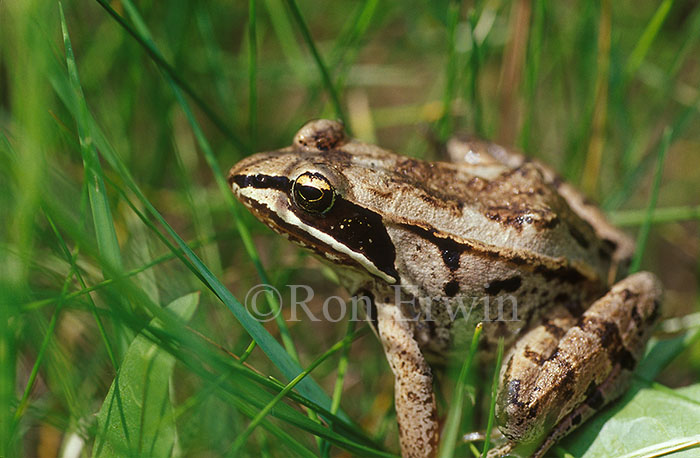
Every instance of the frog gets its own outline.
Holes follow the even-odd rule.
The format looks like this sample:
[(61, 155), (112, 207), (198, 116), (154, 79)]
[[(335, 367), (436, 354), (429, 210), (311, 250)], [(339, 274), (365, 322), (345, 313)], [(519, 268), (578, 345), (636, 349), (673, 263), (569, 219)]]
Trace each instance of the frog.
[(427, 161), (402, 155), (350, 137), (340, 121), (321, 119), (308, 122), (296, 133), (291, 146), (246, 157), (232, 167), (227, 179), (235, 196), (264, 224), (332, 266), (348, 293), (369, 298), (368, 320), (377, 334), (394, 377), (394, 397), (401, 452), (403, 457), (433, 457), (439, 449), (440, 423), (434, 389), (434, 367), (451, 355), (463, 353), (477, 325), (481, 326), (479, 353), (488, 362), (501, 341), (504, 348), (494, 415), (503, 440), (487, 456), (543, 456), (551, 446), (624, 392), (659, 317), (663, 291), (658, 278), (648, 271), (624, 276), (635, 246), (629, 237), (610, 223), (599, 208), (546, 165), (507, 148), (471, 136), (454, 137), (445, 144), (446, 161)]

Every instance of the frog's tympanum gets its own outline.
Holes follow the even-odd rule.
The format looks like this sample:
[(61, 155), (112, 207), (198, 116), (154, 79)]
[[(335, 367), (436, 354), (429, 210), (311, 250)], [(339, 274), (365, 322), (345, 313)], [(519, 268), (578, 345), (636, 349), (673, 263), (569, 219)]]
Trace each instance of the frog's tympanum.
[(253, 155), (238, 163), (230, 170), (229, 181), (235, 195), (265, 224), (333, 265), (350, 293), (372, 298), (371, 318), (395, 377), (395, 402), (402, 452), (405, 457), (427, 457), (437, 454), (439, 426), (431, 369), (427, 362), (467, 347), (476, 324), (483, 321), (481, 348), (492, 353), (500, 336), (506, 344), (496, 405), (496, 420), (506, 442), (490, 452), (490, 457), (512, 454), (540, 456), (561, 438), (623, 392), (660, 312), (661, 285), (651, 273), (643, 272), (623, 278), (621, 274), (633, 251), (633, 242), (607, 222), (601, 211), (544, 165), (493, 144), (472, 139), (450, 140), (446, 148), (452, 162), (428, 162), (403, 156), (347, 137), (341, 123), (320, 119), (306, 124), (296, 135), (291, 147)]

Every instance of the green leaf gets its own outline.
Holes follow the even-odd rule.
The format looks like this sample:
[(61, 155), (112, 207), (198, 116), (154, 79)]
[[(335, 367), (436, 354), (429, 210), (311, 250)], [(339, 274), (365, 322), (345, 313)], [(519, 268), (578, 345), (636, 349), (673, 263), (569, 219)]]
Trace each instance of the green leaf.
[(674, 390), (657, 385), (651, 386), (638, 380), (621, 400), (586, 424), (585, 428), (573, 434), (564, 442), (563, 447), (574, 456), (588, 458), (623, 456), (628, 458), (647, 456), (660, 456), (680, 449), (691, 448), (672, 455), (675, 457), (698, 456), (700, 438), (698, 434), (700, 422), (700, 384)]
[[(169, 394), (169, 385), (175, 362), (175, 358), (142, 333), (137, 336), (128, 348), (120, 369), (114, 380), (98, 414), (98, 431), (92, 457), (150, 456), (154, 458), (171, 456), (176, 438), (175, 424)], [(188, 321), (192, 316), (199, 302), (199, 291), (180, 297), (166, 307), (183, 321)], [(157, 318), (150, 322), (151, 327), (162, 328), (162, 324)]]

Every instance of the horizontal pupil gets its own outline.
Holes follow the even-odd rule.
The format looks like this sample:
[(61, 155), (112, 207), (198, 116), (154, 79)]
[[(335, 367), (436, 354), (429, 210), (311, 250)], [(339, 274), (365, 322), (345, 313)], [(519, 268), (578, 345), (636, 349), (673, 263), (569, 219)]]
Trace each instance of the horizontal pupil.
[(318, 188), (310, 186), (301, 186), (299, 190), (300, 195), (304, 198), (309, 201), (315, 201), (321, 199), (323, 196), (323, 192)]

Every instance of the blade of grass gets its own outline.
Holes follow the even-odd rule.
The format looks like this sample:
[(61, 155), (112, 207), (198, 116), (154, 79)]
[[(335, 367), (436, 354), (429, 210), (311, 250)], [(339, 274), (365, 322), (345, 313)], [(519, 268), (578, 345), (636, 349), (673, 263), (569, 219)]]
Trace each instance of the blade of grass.
[[(51, 316), (47, 331), (41, 343), (33, 365), (22, 396), (14, 413), (14, 422), (12, 430), (15, 431), (22, 416), (24, 414), (29, 402), (29, 397), (34, 387), (34, 384), (37, 378), (39, 370), (43, 362), (47, 348), (52, 337), (65, 300), (68, 288), (75, 274), (74, 266), (71, 266), (61, 288), (61, 294), (56, 302), (56, 306)], [(73, 263), (77, 257), (77, 251), (73, 254), (67, 251), (66, 255), (71, 258)], [(51, 226), (55, 233), (60, 238), (55, 226)], [(67, 250), (67, 248), (64, 243), (61, 248)]]
[(245, 431), (238, 435), (231, 448), (227, 456), (237, 456), (248, 438), (258, 425), (284, 396), (289, 392), (302, 380), (330, 356), (349, 345), (355, 339), (366, 333), (370, 327), (366, 326), (348, 335), (344, 338), (332, 346), (320, 356), (313, 361), (310, 365), (287, 384), (256, 416), (248, 426)]
[[(70, 268), (81, 285), (83, 292), (87, 289), (87, 285), (76, 262), (76, 257), (71, 255), (66, 243), (57, 228), (54, 222), (48, 214), (44, 210), (44, 213), (62, 249), (65, 258), (70, 264)], [(103, 343), (104, 343), (107, 354), (114, 370), (118, 370), (119, 366), (113, 347), (107, 335), (104, 325), (97, 312), (97, 308), (92, 298), (88, 295), (88, 299), (90, 306), (90, 310), (94, 318)], [(113, 278), (108, 278), (101, 283), (111, 283), (115, 281)], [(70, 295), (66, 295), (63, 300), (66, 302), (71, 299)], [(76, 255), (78, 250), (76, 247)]]
[(377, 10), (379, 0), (365, 0), (361, 7), (358, 7), (357, 13), (351, 20), (347, 22), (348, 26), (347, 30), (341, 32), (334, 45), (329, 62), (336, 76), (336, 88), (343, 88), (352, 64), (355, 60), (359, 52), (362, 39), (364, 38)]
[(518, 132), (519, 112), (519, 91), (522, 80), (523, 67), (526, 55), (526, 48), (530, 26), (530, 19), (532, 6), (530, 0), (519, 0), (512, 3), (511, 16), (509, 20), (509, 37), (503, 57), (499, 84), (501, 96), (499, 102), (499, 130), (498, 139), (501, 144), (512, 145)]
[[(663, 224), (680, 222), (696, 220), (700, 220), (700, 206), (681, 206), (679, 207), (672, 207), (658, 208), (654, 209), (651, 218), (651, 224)], [(609, 216), (610, 220), (614, 225), (623, 227), (632, 226), (639, 226), (644, 224), (647, 219), (648, 209), (638, 209), (634, 210), (621, 210), (610, 213)]]
[(469, 15), (471, 42), (472, 40), (472, 49), (468, 61), (468, 85), (469, 101), (472, 108), (473, 124), (474, 132), (478, 135), (485, 135), (483, 120), (483, 110), (480, 97), (479, 84), (479, 79), (481, 68), (481, 42), (477, 39), (476, 32), (479, 21), (476, 11), (472, 11)]
[(240, 121), (240, 114), (237, 108), (240, 105), (236, 99), (230, 80), (231, 67), (225, 63), (226, 56), (220, 45), (216, 42), (214, 28), (209, 10), (210, 3), (197, 2), (194, 7), (195, 11), (194, 15), (198, 30), (203, 42), (203, 48), (209, 73), (214, 79), (214, 85), (220, 105), (228, 108), (225, 112), (225, 117), (235, 124)]
[[(602, 207), (607, 210), (611, 210), (617, 208), (625, 202), (636, 190), (636, 185), (652, 164), (655, 156), (652, 152), (641, 159), (636, 166), (627, 172), (620, 181), (619, 189), (610, 194), (608, 198), (603, 201)], [(700, 106), (700, 92), (699, 90), (694, 101), (676, 117), (670, 127), (672, 134), (671, 143), (683, 133), (695, 116)], [(658, 147), (649, 149), (653, 152)], [(662, 137), (659, 141), (663, 141)]]
[[(169, 84), (193, 131), (198, 144), (202, 150), (205, 158), (214, 175), (215, 181), (228, 204), (228, 208), (232, 211), (236, 225), (247, 252), (253, 262), (262, 283), (270, 284), (247, 228), (242, 222), (238, 212), (238, 206), (235, 202), (214, 154), (201, 128), (195, 118), (188, 103), (183, 96), (181, 91), (172, 79), (166, 74), (166, 80)], [(265, 296), (274, 314), (276, 323), (279, 329), (283, 344), (286, 350), (294, 360), (298, 363), (298, 355), (294, 344), (280, 310), (280, 305), (275, 295), (266, 290)], [(123, 0), (123, 5), (131, 19), (135, 23), (136, 33), (140, 34), (142, 40), (155, 50), (158, 51), (149, 31), (138, 11), (130, 0)]]
[(160, 52), (142, 38), (105, 0), (95, 0), (102, 6), (143, 48), (149, 56), (173, 81), (180, 88), (184, 91), (223, 134), (227, 136), (236, 149), (243, 153), (251, 150), (246, 144), (223, 120), (219, 115), (214, 112), (211, 108), (191, 87), (180, 75), (176, 69), (170, 65), (160, 53)]
[(664, 164), (667, 152), (670, 146), (673, 131), (668, 127), (664, 134), (657, 156), (657, 165), (651, 190), (651, 193), (646, 213), (645, 220), (640, 228), (636, 243), (636, 249), (629, 268), (630, 273), (637, 272), (640, 268), (642, 259), (652, 222), (652, 216), (657, 202)]
[[(209, 270), (186, 244), (145, 196), (93, 118), (89, 116), (89, 131), (103, 158), (114, 170), (151, 216), (155, 218), (189, 260), (192, 272), (201, 277), (202, 282), (222, 301), (280, 371), (291, 380), (302, 371), (299, 365), (286, 353), (282, 347), (264, 328), (260, 323), (251, 316), (243, 306)], [(79, 102), (68, 89), (61, 66), (50, 74), (50, 81), (70, 112), (76, 113)], [(311, 377), (306, 377), (298, 386), (298, 391), (318, 405), (328, 409), (331, 403), (329, 398)], [(347, 423), (352, 424), (348, 416), (341, 411), (338, 415)]]
[(284, 5), (281, 0), (264, 0), (265, 6), (282, 51), (288, 64), (295, 76), (297, 80), (303, 83), (307, 83), (309, 79), (309, 73), (303, 53), (293, 32), (293, 28), (285, 12)]
[[(336, 414), (339, 408), (342, 395), (344, 380), (348, 365), (348, 357), (350, 349), (350, 344), (343, 347), (338, 361), (336, 377), (332, 398), (331, 409), (330, 408), (331, 413)], [(330, 458), (330, 444), (324, 440), (320, 445), (321, 455), (326, 458)], [(345, 336), (346, 338), (354, 333), (356, 320), (349, 320)]]
[(611, 0), (603, 0), (601, 4), (598, 28), (596, 69), (593, 108), (583, 174), (581, 184), (583, 191), (589, 195), (596, 195), (606, 137), (605, 130), (607, 119), (609, 96), (609, 86), (611, 59), (612, 9)]
[[(88, 193), (98, 248), (110, 264), (120, 273), (123, 269), (121, 253), (107, 196), (102, 169), (99, 160), (92, 138), (86, 130), (88, 114), (85, 103), (80, 103), (77, 115), (77, 127), (80, 144), (80, 150), (83, 162), (86, 185)], [(66, 55), (66, 63), (71, 87), (75, 97), (84, 102), (84, 96), (79, 79), (62, 4), (59, 0), (59, 8), (64, 47)], [(119, 326), (115, 326), (115, 333), (117, 337), (117, 347), (122, 356), (134, 334)], [(124, 301), (120, 301), (120, 307), (129, 308), (130, 304)], [(103, 274), (107, 277), (103, 269)]]
[(458, 69), (456, 47), (456, 37), (457, 25), (461, 8), (461, 0), (451, 0), (448, 5), (446, 31), (447, 37), (447, 56), (445, 74), (445, 85), (442, 102), (442, 115), (436, 126), (440, 141), (446, 141), (453, 131), (451, 106), (455, 98), (455, 89)]
[(482, 452), (482, 458), (485, 458), (490, 446), (490, 439), (495, 417), (495, 407), (498, 388), (501, 365), (504, 349), (504, 341), (503, 337), (500, 337), (498, 343), (497, 354), (491, 390), (491, 396), (488, 419), (485, 435), (485, 440)]
[(480, 322), (475, 329), (467, 356), (463, 364), (458, 377), (453, 397), (450, 402), (450, 407), (446, 421), (443, 429), (439, 454), (439, 458), (450, 458), (454, 456), (462, 413), (464, 401), (464, 396), (466, 388), (466, 379), (470, 369), (474, 357), (477, 351), (477, 345), (483, 326)]
[(538, 107), (536, 94), (538, 82), (540, 75), (540, 61), (545, 52), (543, 48), (543, 41), (545, 34), (545, 4), (544, 0), (534, 0), (533, 5), (530, 38), (527, 51), (528, 57), (525, 62), (525, 87), (524, 91), (525, 109), (525, 114), (518, 141), (524, 151), (529, 152), (531, 148), (532, 137), (534, 133), (533, 128)]
[[(211, 348), (203, 347), (194, 334), (187, 332), (183, 325), (155, 304), (151, 303), (148, 296), (131, 282), (122, 279), (120, 292), (110, 292), (114, 296), (123, 297), (135, 304), (141, 305), (154, 317), (158, 318), (166, 324), (162, 329), (147, 329), (146, 334), (149, 339), (157, 339), (159, 347), (163, 348), (175, 356), (195, 373), (207, 378), (216, 378), (222, 373), (227, 373), (234, 364), (242, 377), (234, 377), (230, 382), (235, 384), (235, 388), (229, 393), (239, 397), (244, 402), (251, 402), (261, 408), (273, 397), (267, 390), (271, 389), (277, 391), (283, 388), (279, 383), (252, 371), (231, 359), (222, 359), (223, 355), (218, 349), (213, 353)], [(331, 441), (338, 446), (363, 454), (382, 455), (375, 444), (364, 436), (358, 429), (307, 398), (293, 393), (287, 393), (291, 399), (319, 413), (338, 427), (338, 433), (333, 432), (306, 418), (297, 410), (283, 403), (273, 410), (272, 414), (284, 421)], [(48, 201), (52, 218), (56, 219), (58, 227), (64, 227), (73, 239), (86, 240), (83, 250), (87, 255), (95, 256), (106, 268), (110, 274), (108, 262), (102, 258), (99, 252), (84, 235), (80, 228), (73, 224), (70, 214), (61, 208), (54, 202)], [(143, 331), (142, 313), (138, 316), (129, 312), (125, 312), (119, 316), (124, 324), (139, 332)], [(250, 379), (267, 388), (253, 388), (256, 384), (251, 384)], [(113, 298), (107, 297), (106, 303), (110, 303)], [(208, 375), (213, 367), (215, 375)]]
[(638, 69), (656, 37), (670, 11), (673, 4), (673, 0), (663, 0), (659, 5), (651, 19), (643, 32), (633, 50), (629, 56), (626, 64), (625, 71), (628, 77), (634, 74)]
[(343, 121), (346, 131), (351, 135), (352, 131), (347, 118), (344, 113), (337, 91), (331, 79), (327, 68), (316, 46), (295, 0), (285, 0), (288, 6), (307, 45), (313, 57), (317, 67), (322, 77), (322, 79), (331, 99), (332, 104), (334, 108), (336, 117)]
[(256, 6), (257, 0), (249, 0), (248, 31), (249, 31), (248, 42), (248, 65), (249, 87), (249, 131), (251, 150), (256, 151), (257, 137), (257, 40), (256, 25), (257, 19)]
[[(365, 0), (362, 6), (358, 6), (357, 13), (345, 23), (349, 25), (341, 31), (334, 44), (333, 49), (330, 53), (329, 66), (335, 76), (335, 87), (341, 90), (344, 88), (353, 64), (357, 57), (361, 49), (362, 39), (365, 35), (377, 10), (378, 0)], [(322, 93), (319, 91), (312, 90), (306, 98), (305, 104), (299, 111), (305, 113), (313, 109)], [(285, 129), (287, 131), (298, 128), (298, 120), (294, 119), (290, 119), (290, 123), (294, 125)]]

